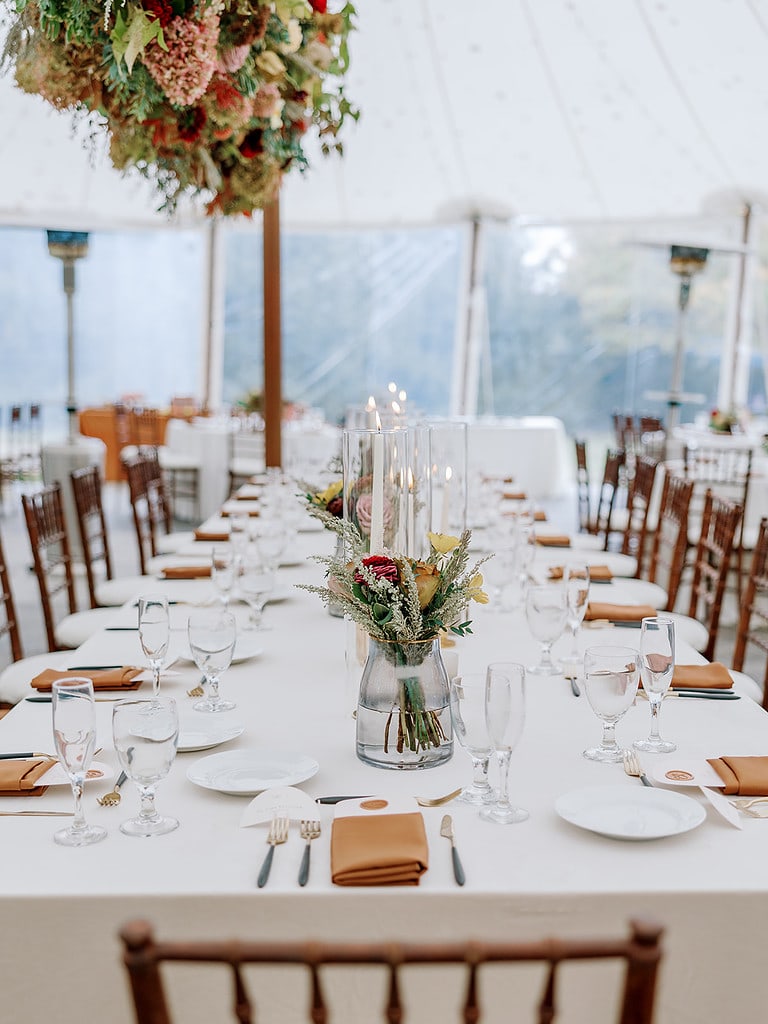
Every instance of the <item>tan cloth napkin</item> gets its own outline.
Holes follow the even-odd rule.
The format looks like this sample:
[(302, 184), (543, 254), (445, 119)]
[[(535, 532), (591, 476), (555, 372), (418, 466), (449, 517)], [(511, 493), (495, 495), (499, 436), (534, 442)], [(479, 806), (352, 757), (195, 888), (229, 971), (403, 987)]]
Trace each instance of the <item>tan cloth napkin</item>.
[(420, 877), (428, 868), (428, 848), (423, 819), (421, 813), (403, 813), (340, 817), (333, 820), (331, 843), (331, 860), (332, 880), (334, 884), (348, 886), (389, 885), (418, 885)]
[(536, 543), (541, 546), (552, 547), (570, 547), (571, 543), (570, 537), (567, 535), (546, 535), (536, 534)]
[(768, 795), (768, 756), (730, 757), (721, 756), (720, 758), (706, 759), (725, 783), (723, 791), (726, 795), (761, 796)]
[(49, 770), (55, 762), (47, 757), (22, 760), (0, 760), (0, 796), (40, 796), (47, 790), (48, 786), (36, 786), (37, 780)]
[(31, 686), (41, 692), (49, 692), (52, 688), (52, 684), (58, 680), (75, 677), (90, 679), (93, 683), (94, 690), (137, 690), (143, 681), (138, 677), (145, 671), (140, 667), (126, 666), (118, 669), (85, 671), (81, 670), (64, 670), (46, 669), (31, 680)]
[(196, 541), (220, 542), (226, 542), (230, 540), (230, 533), (227, 531), (221, 531), (197, 529), (194, 532), (194, 537)]
[(227, 509), (222, 509), (219, 513), (220, 516), (224, 518), (229, 517), (234, 514), (240, 515), (242, 514), (246, 514), (250, 517), (257, 517), (261, 514), (258, 509), (251, 509), (247, 510), (247, 513), (238, 511), (234, 512)]
[(642, 618), (657, 616), (657, 611), (650, 605), (632, 605), (616, 604), (605, 602), (595, 602), (589, 601), (585, 615), (585, 620), (590, 620), (606, 619), (611, 621), (632, 622), (640, 622)]
[(502, 493), (502, 498), (506, 500), (511, 500), (522, 501), (527, 500), (527, 493), (523, 491), (506, 491)]
[[(613, 574), (609, 567), (605, 565), (587, 565), (591, 582), (609, 582), (613, 580)], [(555, 580), (563, 579), (564, 566), (553, 566), (548, 569), (550, 579)]]
[[(543, 510), (535, 510), (533, 516), (534, 522), (545, 522), (548, 518), (546, 512)], [(504, 516), (510, 518), (516, 518), (519, 513), (515, 511), (508, 511), (503, 513)]]
[(699, 688), (730, 689), (733, 684), (733, 680), (725, 665), (718, 662), (704, 665), (675, 665), (671, 686), (681, 688), (690, 687)]
[(165, 579), (174, 580), (194, 579), (209, 578), (211, 574), (211, 565), (200, 564), (198, 565), (174, 566), (168, 566), (162, 569), (162, 575)]

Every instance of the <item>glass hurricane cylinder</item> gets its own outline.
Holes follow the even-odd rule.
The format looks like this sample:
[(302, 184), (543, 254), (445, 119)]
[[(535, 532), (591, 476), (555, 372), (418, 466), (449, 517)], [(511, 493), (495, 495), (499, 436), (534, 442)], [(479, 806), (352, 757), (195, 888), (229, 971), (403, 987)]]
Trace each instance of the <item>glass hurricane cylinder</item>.
[(391, 769), (419, 769), (437, 766), (450, 759), (453, 752), (453, 743), (450, 707), (449, 681), (442, 658), (438, 639), (409, 643), (385, 642), (369, 638), (368, 655), (361, 680), (356, 719), (358, 758), (369, 765)]
[(407, 429), (369, 430), (354, 429), (343, 431), (342, 444), (344, 518), (357, 526), (371, 553), (379, 553), (383, 550), (404, 551), (406, 546), (408, 475), (408, 456)]
[(430, 422), (428, 426), (429, 444), (430, 491), (431, 531), (460, 537), (467, 525), (468, 428), (466, 423), (457, 421)]

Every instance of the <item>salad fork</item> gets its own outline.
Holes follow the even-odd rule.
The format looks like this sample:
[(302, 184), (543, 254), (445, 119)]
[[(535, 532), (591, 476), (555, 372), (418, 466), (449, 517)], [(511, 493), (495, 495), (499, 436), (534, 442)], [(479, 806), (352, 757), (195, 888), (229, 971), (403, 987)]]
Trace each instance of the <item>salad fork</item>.
[(631, 750), (625, 749), (623, 755), (623, 765), (626, 774), (631, 776), (640, 778), (641, 783), (647, 787), (653, 788), (653, 784), (650, 781), (640, 765), (637, 755)]
[(120, 788), (127, 779), (127, 775), (125, 771), (121, 771), (115, 784), (113, 790), (98, 798), (97, 802), (102, 806), (115, 806), (119, 804), (121, 800)]
[(287, 841), (289, 828), (289, 821), (287, 817), (274, 816), (271, 822), (267, 838), (267, 842), (270, 848), (266, 856), (258, 876), (257, 883), (258, 887), (260, 888), (265, 886), (270, 873), (275, 846), (283, 843)]
[(300, 867), (298, 880), (300, 886), (306, 886), (309, 876), (311, 841), (319, 837), (321, 832), (321, 824), (319, 820), (302, 820), (300, 823), (300, 834), (302, 839), (306, 840), (306, 846), (303, 855)]

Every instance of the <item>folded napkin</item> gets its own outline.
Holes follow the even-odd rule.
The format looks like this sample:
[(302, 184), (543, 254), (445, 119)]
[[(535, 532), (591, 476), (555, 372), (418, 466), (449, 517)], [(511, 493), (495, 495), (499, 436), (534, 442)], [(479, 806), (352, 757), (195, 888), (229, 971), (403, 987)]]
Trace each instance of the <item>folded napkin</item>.
[(522, 501), (527, 500), (527, 493), (523, 491), (505, 491), (502, 495), (502, 499), (509, 500)]
[(671, 686), (679, 688), (691, 687), (698, 688), (729, 689), (733, 686), (733, 680), (725, 665), (715, 662), (710, 664), (700, 665), (675, 665)]
[(236, 494), (235, 499), (239, 501), (255, 501), (259, 500), (259, 495), (252, 493), (244, 493), (240, 494)]
[[(591, 582), (609, 582), (613, 580), (613, 574), (609, 567), (605, 565), (588, 565), (588, 570)], [(551, 566), (548, 571), (550, 579), (555, 580), (559, 580), (563, 578), (564, 566)]]
[(720, 758), (706, 759), (725, 783), (723, 791), (726, 795), (761, 796), (768, 795), (768, 756), (728, 757), (721, 756)]
[(59, 680), (74, 677), (90, 679), (93, 683), (94, 690), (137, 690), (143, 681), (139, 678), (145, 669), (131, 666), (126, 666), (118, 669), (84, 671), (80, 670), (64, 670), (46, 669), (31, 680), (31, 686), (42, 692), (47, 692), (51, 691), (53, 683)]
[(570, 537), (567, 535), (546, 535), (536, 534), (536, 543), (541, 546), (556, 547), (570, 547), (571, 543)]
[[(547, 521), (547, 513), (543, 510), (535, 510), (533, 514), (533, 518), (535, 522), (543, 522)], [(516, 511), (508, 511), (503, 513), (504, 516), (510, 518), (515, 518), (520, 514)]]
[(37, 780), (47, 772), (55, 762), (49, 758), (41, 757), (32, 759), (14, 760), (0, 760), (0, 796), (41, 796), (49, 787), (36, 785)]
[(331, 840), (331, 871), (334, 884), (348, 886), (388, 885), (418, 885), (420, 877), (428, 868), (428, 848), (423, 818), (420, 813), (361, 815), (338, 817), (333, 820)]
[(176, 566), (168, 566), (162, 569), (162, 575), (165, 579), (174, 580), (194, 579), (209, 578), (211, 574), (211, 566), (206, 564), (200, 564), (196, 565)]
[(246, 514), (251, 517), (258, 517), (260, 514), (259, 510), (253, 508), (246, 510), (236, 510), (222, 509), (219, 513), (220, 517), (225, 518), (235, 515), (241, 515)]
[(194, 532), (194, 537), (195, 541), (222, 542), (226, 542), (230, 540), (230, 533), (227, 531), (221, 531), (197, 529)]
[(589, 601), (585, 615), (585, 620), (592, 620), (605, 619), (620, 622), (640, 622), (643, 618), (657, 616), (657, 611), (650, 605), (635, 605), (615, 604), (604, 602), (595, 602)]

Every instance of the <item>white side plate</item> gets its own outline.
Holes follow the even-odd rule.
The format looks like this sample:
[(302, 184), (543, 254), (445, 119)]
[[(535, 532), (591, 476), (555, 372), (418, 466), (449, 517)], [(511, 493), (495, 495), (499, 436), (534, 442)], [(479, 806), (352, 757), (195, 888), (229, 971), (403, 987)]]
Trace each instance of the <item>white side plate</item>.
[(705, 808), (691, 798), (675, 792), (643, 787), (606, 786), (585, 788), (560, 796), (555, 803), (555, 810), (562, 818), (579, 827), (612, 838), (640, 841), (672, 836), (691, 830), (701, 824), (706, 818)]
[(212, 748), (240, 736), (244, 731), (244, 726), (239, 724), (216, 720), (216, 716), (211, 716), (195, 713), (195, 719), (190, 718), (181, 722), (178, 740), (178, 751), (183, 752), (203, 750)]
[(187, 771), (187, 778), (195, 784), (205, 788), (233, 795), (252, 795), (277, 786), (291, 786), (311, 778), (319, 769), (319, 762), (306, 755), (276, 750), (260, 750), (252, 749), (223, 752), (206, 757), (192, 764)]

